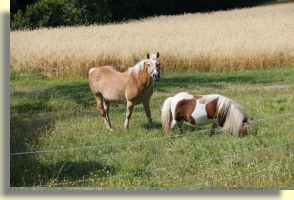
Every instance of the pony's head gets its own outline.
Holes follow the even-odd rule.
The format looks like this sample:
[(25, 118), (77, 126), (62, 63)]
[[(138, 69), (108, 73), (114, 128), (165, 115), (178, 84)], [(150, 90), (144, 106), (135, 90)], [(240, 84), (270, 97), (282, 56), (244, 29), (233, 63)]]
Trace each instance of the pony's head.
[(256, 135), (257, 133), (257, 132), (254, 125), (252, 121), (253, 119), (254, 118), (246, 117), (243, 120), (243, 121), (239, 131), (239, 136), (245, 136), (250, 134), (251, 136), (251, 134)]
[(147, 59), (145, 63), (145, 66), (146, 64), (148, 68), (148, 72), (153, 79), (153, 80), (158, 81), (159, 81), (160, 75), (160, 62), (158, 62), (159, 55), (158, 51), (157, 54), (151, 54), (151, 57), (148, 52), (147, 55)]

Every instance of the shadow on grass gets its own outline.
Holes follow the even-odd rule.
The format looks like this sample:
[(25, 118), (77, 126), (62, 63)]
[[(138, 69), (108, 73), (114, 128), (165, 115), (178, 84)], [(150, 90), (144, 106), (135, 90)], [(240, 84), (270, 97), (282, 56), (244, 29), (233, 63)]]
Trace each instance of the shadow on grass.
[[(102, 162), (98, 162), (93, 160), (89, 161), (59, 161), (52, 164), (44, 164), (37, 159), (38, 156), (32, 154), (30, 155), (23, 155), (15, 156), (11, 159), (10, 174), (10, 187), (17, 187), (50, 186), (50, 185), (58, 187), (63, 186), (69, 187), (72, 186), (78, 186), (78, 182), (83, 182), (87, 183), (93, 179), (106, 178), (111, 174), (115, 173), (114, 167), (106, 164)], [(77, 182), (77, 184), (73, 183), (66, 184), (66, 182)]]
[[(196, 86), (204, 88), (214, 88), (221, 89), (226, 88), (229, 84), (232, 85), (248, 84), (252, 85), (265, 84), (273, 84), (279, 82), (284, 82), (290, 78), (288, 77), (284, 77), (282, 73), (269, 72), (271, 74), (267, 74), (263, 72), (259, 74), (259, 71), (246, 71), (242, 72), (238, 72), (216, 73), (200, 73), (188, 74), (162, 75), (161, 80), (154, 85), (155, 90), (162, 92), (167, 92), (170, 90), (175, 90), (177, 87), (179, 91), (192, 86)], [(280, 77), (275, 77), (275, 75), (280, 75)]]
[[(26, 187), (51, 184), (55, 183), (55, 179), (61, 183), (65, 180), (76, 181), (85, 179), (85, 177), (92, 177), (94, 170), (97, 177), (107, 176), (106, 172), (113, 174), (115, 171), (113, 167), (99, 160), (87, 159), (87, 152), (80, 150), (73, 155), (72, 152), (42, 153), (29, 153), (13, 155), (10, 155), (10, 187)], [(59, 115), (57, 116), (49, 114), (43, 115), (15, 116), (11, 116), (10, 125), (10, 154), (29, 152), (35, 152), (37, 148), (40, 151), (48, 149), (39, 149), (41, 141), (49, 135), (50, 130), (54, 128), (56, 121), (70, 118), (72, 115), (69, 112), (65, 115)], [(87, 161), (71, 161), (77, 155)], [(64, 159), (64, 162), (59, 161)]]

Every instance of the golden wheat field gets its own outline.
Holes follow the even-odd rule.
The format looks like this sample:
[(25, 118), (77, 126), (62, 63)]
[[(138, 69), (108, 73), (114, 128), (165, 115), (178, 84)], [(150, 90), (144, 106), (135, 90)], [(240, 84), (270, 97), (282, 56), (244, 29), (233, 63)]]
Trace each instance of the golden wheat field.
[(201, 71), (241, 70), (267, 68), (281, 68), (294, 65), (294, 3), (278, 5), (206, 13), (185, 14), (174, 16), (160, 16), (123, 23), (74, 27), (47, 28), (34, 30), (10, 31), (10, 60), (11, 68), (17, 73), (41, 73), (62, 72), (62, 75), (86, 75), (89, 68), (104, 65), (114, 65), (123, 71), (134, 63), (144, 58), (147, 52), (160, 52), (160, 60), (164, 71), (180, 71), (190, 69)]

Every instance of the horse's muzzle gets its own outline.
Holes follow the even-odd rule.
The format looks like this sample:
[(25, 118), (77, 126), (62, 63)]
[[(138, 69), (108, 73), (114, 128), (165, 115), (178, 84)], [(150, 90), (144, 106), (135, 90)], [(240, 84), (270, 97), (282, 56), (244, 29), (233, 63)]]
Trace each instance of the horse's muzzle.
[(160, 75), (160, 73), (158, 69), (154, 69), (151, 74), (151, 78), (152, 77), (154, 81), (159, 81)]

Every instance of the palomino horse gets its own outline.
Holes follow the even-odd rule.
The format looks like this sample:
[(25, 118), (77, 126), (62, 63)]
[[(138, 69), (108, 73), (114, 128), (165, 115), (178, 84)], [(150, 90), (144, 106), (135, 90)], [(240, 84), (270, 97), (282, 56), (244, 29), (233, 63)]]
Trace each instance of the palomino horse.
[(221, 95), (217, 94), (211, 95), (198, 95), (192, 94), (185, 92), (183, 92), (176, 95), (165, 100), (162, 109), (162, 117), (161, 115), (163, 131), (167, 132), (170, 131), (174, 126), (177, 122), (181, 134), (183, 134), (182, 125), (185, 120), (196, 126), (200, 126), (212, 123), (212, 128), (210, 136), (212, 136), (217, 126), (223, 127), (222, 130), (228, 130), (232, 135), (239, 134), (239, 136), (244, 136), (255, 130), (252, 120), (244, 110), (240, 106), (230, 99)]
[(142, 103), (148, 119), (150, 128), (153, 128), (153, 124), (149, 104), (151, 96), (153, 93), (153, 87), (152, 80), (159, 81), (160, 75), (159, 68), (160, 70), (160, 64), (158, 61), (159, 53), (149, 56), (149, 52), (147, 55), (147, 59), (140, 62), (123, 73), (119, 72), (115, 67), (110, 66), (106, 66), (94, 68), (91, 68), (89, 72), (89, 82), (91, 90), (95, 97), (97, 102), (97, 107), (101, 115), (104, 119), (106, 126), (109, 130), (113, 130), (112, 129), (109, 116), (109, 107), (111, 102), (122, 104), (127, 104), (126, 119), (124, 124), (125, 128), (128, 128), (129, 121), (131, 117), (132, 112), (135, 105)]

